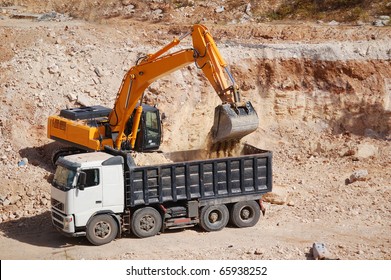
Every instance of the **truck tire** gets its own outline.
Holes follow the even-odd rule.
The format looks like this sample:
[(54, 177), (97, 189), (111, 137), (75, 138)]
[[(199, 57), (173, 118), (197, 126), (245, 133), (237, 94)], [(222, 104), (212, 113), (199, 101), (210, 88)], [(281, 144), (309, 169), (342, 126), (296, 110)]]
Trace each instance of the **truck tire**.
[(240, 228), (245, 227), (251, 227), (255, 225), (259, 220), (260, 216), (260, 208), (259, 204), (255, 201), (248, 201), (244, 202), (238, 202), (234, 204), (231, 210), (230, 219), (231, 223), (235, 226)]
[(92, 220), (88, 223), (87, 227), (86, 236), (90, 243), (94, 245), (101, 245), (109, 243), (114, 240), (117, 235), (118, 231), (118, 225), (114, 218), (109, 215), (105, 214), (106, 215), (98, 215), (92, 218)]
[(137, 237), (142, 238), (150, 237), (155, 235), (161, 230), (162, 224), (162, 217), (160, 213), (155, 209), (151, 207), (144, 207), (146, 208), (141, 208), (135, 211), (132, 217), (131, 226), (132, 231)]
[(229, 220), (229, 212), (226, 206), (222, 204), (223, 205), (216, 205), (206, 206), (201, 209), (200, 218), (200, 225), (204, 230), (209, 232), (214, 231), (218, 231), (224, 228), (227, 224)]

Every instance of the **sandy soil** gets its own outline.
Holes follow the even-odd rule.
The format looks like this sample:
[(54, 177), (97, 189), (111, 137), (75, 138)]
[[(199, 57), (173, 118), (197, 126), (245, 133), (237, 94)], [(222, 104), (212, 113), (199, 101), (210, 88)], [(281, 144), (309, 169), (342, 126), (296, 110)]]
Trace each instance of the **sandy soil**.
[[(368, 25), (355, 26), (306, 23), (221, 25), (206, 21), (241, 88), (243, 98), (251, 100), (261, 120), (258, 130), (242, 140), (258, 147), (273, 151), (274, 194), (265, 198), (266, 214), (255, 227), (243, 229), (228, 227), (219, 232), (205, 233), (198, 228), (170, 231), (145, 240), (129, 236), (100, 247), (91, 246), (85, 238), (66, 238), (50, 227), (50, 182), (53, 171), (47, 155), (53, 144), (46, 137), (46, 118), (67, 106), (72, 107), (81, 103), (112, 106), (124, 72), (134, 63), (139, 55), (155, 51), (171, 40), (173, 36), (184, 33), (186, 26), (108, 18), (103, 24), (70, 19), (59, 21), (38, 21), (10, 18), (6, 13), (0, 21), (0, 101), (0, 175), (3, 179), (0, 191), (0, 259), (312, 259), (311, 248), (314, 242), (325, 242), (332, 259), (391, 259), (391, 145), (390, 138), (391, 117), (390, 27), (378, 28)], [(146, 92), (146, 100), (152, 104), (157, 103), (165, 114), (163, 150), (168, 152), (204, 147), (213, 119), (213, 110), (219, 101), (207, 81), (193, 65), (156, 81)], [(363, 177), (354, 177), (354, 171), (365, 171)], [(29, 160), (26, 166), (18, 166), (23, 158)]]

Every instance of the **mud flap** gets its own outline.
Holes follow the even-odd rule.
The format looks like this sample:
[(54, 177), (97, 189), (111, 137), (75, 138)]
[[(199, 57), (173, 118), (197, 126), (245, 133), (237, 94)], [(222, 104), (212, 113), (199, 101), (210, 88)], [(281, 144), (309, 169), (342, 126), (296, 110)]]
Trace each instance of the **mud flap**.
[(259, 122), (258, 116), (251, 103), (249, 101), (241, 105), (227, 104), (218, 105), (215, 109), (214, 122), (212, 129), (212, 138), (213, 143), (222, 142), (230, 140), (238, 140), (249, 134), (257, 129)]

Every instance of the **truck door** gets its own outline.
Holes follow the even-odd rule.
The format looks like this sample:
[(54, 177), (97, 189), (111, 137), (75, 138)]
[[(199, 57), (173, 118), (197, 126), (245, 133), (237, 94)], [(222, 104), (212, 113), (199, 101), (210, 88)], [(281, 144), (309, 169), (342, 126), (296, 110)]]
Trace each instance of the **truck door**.
[(104, 165), (101, 170), (102, 170), (102, 175), (101, 179), (103, 192), (103, 209), (110, 210), (116, 213), (124, 211), (124, 180), (123, 169), (122, 165)]
[(76, 226), (82, 226), (86, 224), (91, 215), (102, 208), (102, 191), (101, 172), (101, 168), (93, 168), (89, 169), (83, 169), (82, 171), (86, 173), (86, 183), (83, 189), (77, 188), (74, 193), (74, 206), (75, 220)]

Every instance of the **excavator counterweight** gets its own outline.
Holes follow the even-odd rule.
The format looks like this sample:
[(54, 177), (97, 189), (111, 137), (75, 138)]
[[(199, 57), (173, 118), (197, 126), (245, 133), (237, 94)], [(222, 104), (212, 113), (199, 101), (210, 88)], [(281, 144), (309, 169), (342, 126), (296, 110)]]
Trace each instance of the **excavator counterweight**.
[(239, 106), (232, 104), (226, 104), (218, 105), (215, 109), (214, 119), (214, 123), (212, 129), (212, 141), (213, 143), (229, 141), (230, 140), (238, 140), (251, 133), (257, 129), (259, 121), (257, 114), (252, 105), (249, 101), (244, 104)]

